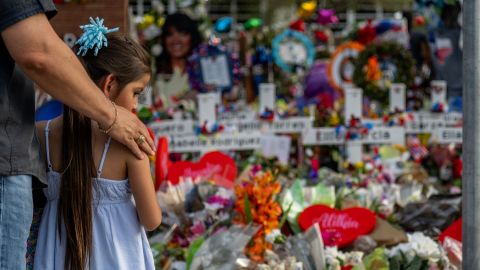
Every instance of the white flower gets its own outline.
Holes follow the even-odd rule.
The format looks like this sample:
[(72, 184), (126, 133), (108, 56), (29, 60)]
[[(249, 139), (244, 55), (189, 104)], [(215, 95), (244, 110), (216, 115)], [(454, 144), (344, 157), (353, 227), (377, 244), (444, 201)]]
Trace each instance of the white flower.
[(233, 196), (233, 191), (222, 187), (219, 187), (218, 191), (216, 192), (216, 196), (223, 197), (221, 198), (227, 199), (231, 199)]
[(387, 255), (390, 257), (394, 257), (398, 256), (402, 253), (404, 254), (407, 260), (408, 261), (412, 260), (415, 256), (415, 250), (413, 250), (411, 243), (405, 243), (396, 246), (393, 248), (389, 250), (387, 250)]
[(281, 233), (279, 229), (276, 229), (272, 230), (267, 236), (266, 234), (265, 240), (270, 243), (273, 244), (277, 238), (277, 237), (281, 236)]
[(434, 259), (439, 260), (441, 257), (441, 251), (437, 243), (430, 238), (419, 232), (415, 232), (414, 234), (409, 234), (408, 237), (413, 249), (419, 257), (426, 259)]
[(363, 252), (358, 252), (358, 251), (356, 252), (350, 252), (346, 254), (346, 260), (347, 264), (356, 265), (362, 263), (363, 255), (364, 255)]
[(339, 259), (342, 259), (340, 260), (345, 261), (345, 255), (342, 253), (338, 251), (337, 247), (326, 247), (325, 252), (325, 260), (327, 265), (327, 269), (331, 269), (333, 270), (340, 269), (340, 263)]
[(394, 257), (400, 255), (400, 251), (407, 257), (407, 261), (411, 261), (416, 255), (424, 259), (437, 262), (442, 258), (442, 252), (438, 244), (430, 238), (419, 232), (414, 232), (416, 233), (406, 235), (408, 236), (409, 242), (404, 244), (401, 244), (387, 251), (388, 257)]
[(152, 55), (157, 56), (159, 56), (161, 54), (162, 50), (162, 46), (160, 44), (156, 44), (151, 47), (151, 51)]
[(217, 203), (203, 203), (205, 207), (205, 208), (209, 213), (213, 214), (217, 212), (219, 210), (224, 208), (225, 207), (221, 204)]

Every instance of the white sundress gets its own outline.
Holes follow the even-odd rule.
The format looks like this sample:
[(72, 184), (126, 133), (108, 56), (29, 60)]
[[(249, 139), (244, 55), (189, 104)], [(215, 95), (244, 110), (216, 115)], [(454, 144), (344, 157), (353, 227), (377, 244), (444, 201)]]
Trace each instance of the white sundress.
[[(132, 199), (132, 195), (128, 179), (122, 180), (113, 180), (101, 178), (102, 169), (111, 139), (110, 137), (106, 142), (92, 190), (93, 194), (92, 210), (93, 216), (93, 246), (88, 270), (105, 270), (109, 269), (122, 270), (151, 270), (155, 269), (152, 253), (143, 227), (140, 223)], [(48, 168), (48, 187), (44, 191), (48, 201), (44, 209), (40, 225), (34, 261), (34, 270), (45, 270), (64, 269), (64, 263), (66, 247), (65, 242), (65, 230), (60, 237), (57, 222), (58, 200), (61, 181), (61, 175), (53, 170), (50, 160), (48, 135), (50, 120), (45, 127), (45, 137)]]

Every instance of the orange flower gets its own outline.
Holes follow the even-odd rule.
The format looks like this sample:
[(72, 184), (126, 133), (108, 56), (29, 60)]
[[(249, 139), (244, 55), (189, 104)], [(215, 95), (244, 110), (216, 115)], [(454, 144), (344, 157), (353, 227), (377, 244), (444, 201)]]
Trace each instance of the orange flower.
[(247, 197), (250, 203), (250, 212), (253, 222), (261, 225), (262, 227), (252, 239), (251, 243), (246, 247), (245, 251), (249, 258), (258, 262), (263, 260), (263, 255), (266, 249), (271, 249), (272, 245), (265, 240), (265, 235), (278, 228), (280, 219), (282, 212), (280, 205), (275, 200), (275, 195), (281, 192), (281, 185), (276, 181), (271, 172), (257, 173), (253, 178), (248, 181), (244, 181), (240, 184), (235, 186), (234, 190), (237, 197), (235, 204), (235, 208), (239, 215), (233, 221), (245, 224), (247, 222), (245, 204), (245, 197)]
[(377, 81), (381, 79), (381, 71), (379, 67), (378, 60), (376, 56), (371, 56), (368, 60), (366, 76), (368, 81)]

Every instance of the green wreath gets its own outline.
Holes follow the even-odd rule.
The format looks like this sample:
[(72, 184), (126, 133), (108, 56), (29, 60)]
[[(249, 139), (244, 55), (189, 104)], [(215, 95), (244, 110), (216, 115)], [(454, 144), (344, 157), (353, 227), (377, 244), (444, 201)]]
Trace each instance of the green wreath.
[[(361, 52), (355, 61), (354, 68), (353, 81), (355, 85), (363, 89), (365, 96), (372, 100), (378, 101), (382, 104), (387, 105), (389, 94), (389, 88), (391, 83), (404, 83), (407, 87), (412, 85), (414, 81), (415, 71), (415, 62), (410, 52), (401, 45), (395, 42), (384, 42), (369, 45)], [(395, 70), (393, 77), (388, 80), (382, 77), (383, 73), (378, 64), (379, 58), (382, 63), (386, 58), (394, 66)]]

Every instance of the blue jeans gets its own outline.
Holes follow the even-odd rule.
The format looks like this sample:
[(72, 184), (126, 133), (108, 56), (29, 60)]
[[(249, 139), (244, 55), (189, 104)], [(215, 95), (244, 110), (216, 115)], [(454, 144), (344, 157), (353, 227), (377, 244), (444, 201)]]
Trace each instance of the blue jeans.
[(28, 175), (17, 175), (15, 176), (0, 176), (0, 270), (20, 269), (19, 270), (25, 269), (26, 265), (25, 257), (27, 245), (27, 240), (29, 233), (33, 213), (32, 190), (32, 177)]

